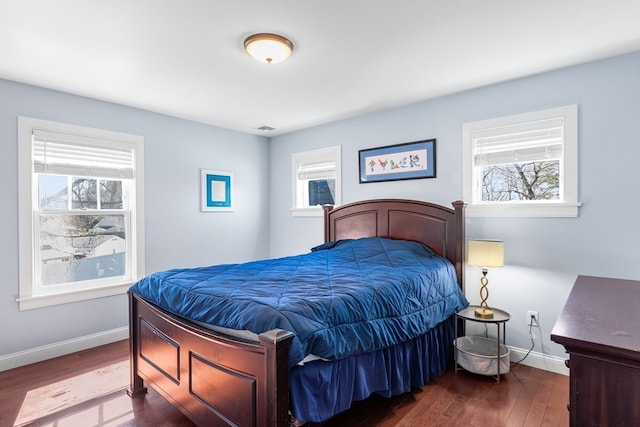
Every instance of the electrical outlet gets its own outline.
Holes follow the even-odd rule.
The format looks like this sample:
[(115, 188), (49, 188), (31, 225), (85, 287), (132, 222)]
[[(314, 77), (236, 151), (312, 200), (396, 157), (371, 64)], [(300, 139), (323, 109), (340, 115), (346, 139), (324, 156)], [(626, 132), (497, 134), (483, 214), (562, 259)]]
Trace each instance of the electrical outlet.
[(531, 326), (538, 327), (539, 325), (539, 314), (537, 311), (529, 310), (527, 312), (527, 326)]

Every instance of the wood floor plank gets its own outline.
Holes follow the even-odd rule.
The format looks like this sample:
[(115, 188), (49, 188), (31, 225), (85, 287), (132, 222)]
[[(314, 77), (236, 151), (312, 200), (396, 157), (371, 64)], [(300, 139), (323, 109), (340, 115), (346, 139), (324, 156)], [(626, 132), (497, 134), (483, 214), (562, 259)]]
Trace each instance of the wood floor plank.
[(447, 410), (452, 402), (448, 389), (448, 385), (442, 377), (431, 380), (430, 384), (415, 392), (416, 399), (409, 411), (392, 426), (407, 427), (421, 425), (435, 425), (440, 414)]
[(538, 383), (538, 387), (534, 396), (528, 412), (526, 421), (524, 425), (526, 427), (541, 426), (543, 422), (547, 406), (548, 405), (551, 393), (549, 382), (544, 378)]
[(555, 423), (569, 422), (569, 412), (567, 408), (567, 404), (569, 399), (569, 396), (565, 387), (561, 387), (557, 382), (550, 382), (551, 392), (542, 424), (543, 427), (551, 427), (555, 425)]
[[(0, 373), (0, 427), (68, 427), (87, 426), (114, 427), (194, 427), (195, 425), (152, 389), (143, 397), (131, 400), (124, 391), (128, 383), (128, 370), (121, 367), (128, 362), (128, 343), (126, 340)], [(451, 370), (419, 389), (388, 399), (375, 395), (361, 402), (355, 402), (349, 410), (323, 423), (309, 423), (306, 427), (336, 427), (340, 426), (369, 427), (398, 427), (441, 426), (445, 427), (528, 426), (566, 427), (570, 424), (566, 405), (569, 385), (567, 377), (522, 365), (518, 365), (497, 383), (491, 378), (460, 371), (456, 373)], [(42, 399), (48, 399), (46, 408), (41, 405)]]
[(518, 384), (520, 392), (517, 398), (510, 414), (506, 422), (506, 426), (511, 427), (521, 427), (525, 425), (526, 421), (538, 387), (538, 383), (535, 378), (530, 375), (531, 368), (519, 364), (517, 371), (513, 370), (509, 375), (514, 376), (513, 381), (509, 384)]

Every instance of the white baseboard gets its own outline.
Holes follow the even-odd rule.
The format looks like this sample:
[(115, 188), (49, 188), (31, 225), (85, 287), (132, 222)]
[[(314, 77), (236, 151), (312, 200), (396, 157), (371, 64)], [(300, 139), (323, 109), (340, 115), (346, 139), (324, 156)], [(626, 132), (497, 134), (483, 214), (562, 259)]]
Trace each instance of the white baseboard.
[[(128, 327), (124, 327), (115, 329), (35, 348), (2, 356), (0, 356), (0, 372), (53, 358), (122, 340), (128, 338), (129, 334)], [(564, 363), (565, 359), (536, 352), (531, 352), (525, 359), (520, 362), (521, 364), (564, 375), (569, 375), (569, 370)], [(510, 358), (512, 362), (517, 362), (525, 357), (527, 350), (510, 346)]]
[(556, 373), (569, 376), (569, 370), (565, 365), (565, 359), (532, 351), (525, 359), (528, 350), (509, 346), (510, 352), (510, 360), (515, 363), (521, 360), (520, 364), (529, 366)]
[(129, 330), (127, 326), (110, 330), (94, 334), (76, 338), (6, 355), (0, 355), (0, 372), (22, 366), (50, 359), (56, 357), (76, 352), (122, 340), (129, 338)]

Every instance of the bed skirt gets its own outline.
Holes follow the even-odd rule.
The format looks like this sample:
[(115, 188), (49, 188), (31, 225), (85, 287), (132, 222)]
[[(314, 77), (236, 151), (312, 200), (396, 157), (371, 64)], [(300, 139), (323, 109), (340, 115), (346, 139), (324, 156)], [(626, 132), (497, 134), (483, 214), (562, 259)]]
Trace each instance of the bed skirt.
[(333, 362), (316, 361), (292, 368), (289, 373), (290, 401), (290, 409), (296, 419), (307, 422), (320, 422), (348, 409), (353, 401), (362, 400), (375, 393), (388, 397), (408, 392), (413, 388), (423, 387), (432, 377), (441, 375), (452, 360), (455, 316), (452, 316), (418, 338), (381, 350), (350, 357)]

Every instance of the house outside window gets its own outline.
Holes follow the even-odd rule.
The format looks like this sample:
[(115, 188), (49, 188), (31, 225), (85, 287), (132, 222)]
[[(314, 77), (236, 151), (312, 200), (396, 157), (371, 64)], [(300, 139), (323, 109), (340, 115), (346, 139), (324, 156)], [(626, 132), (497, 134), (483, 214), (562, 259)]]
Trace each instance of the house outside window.
[(466, 213), (470, 216), (576, 217), (579, 204), (577, 196), (577, 105), (562, 107), (470, 123), (463, 124), (463, 193), (468, 205)]
[(341, 205), (341, 171), (340, 146), (336, 146), (296, 153), (292, 154), (292, 216), (323, 216), (322, 206), (327, 204), (334, 205)]
[(20, 295), (18, 300), (21, 310), (124, 293), (128, 286), (144, 274), (144, 256), (142, 222), (143, 178), (143, 137), (28, 118), (20, 117), (18, 123), (19, 129), (20, 243)]

